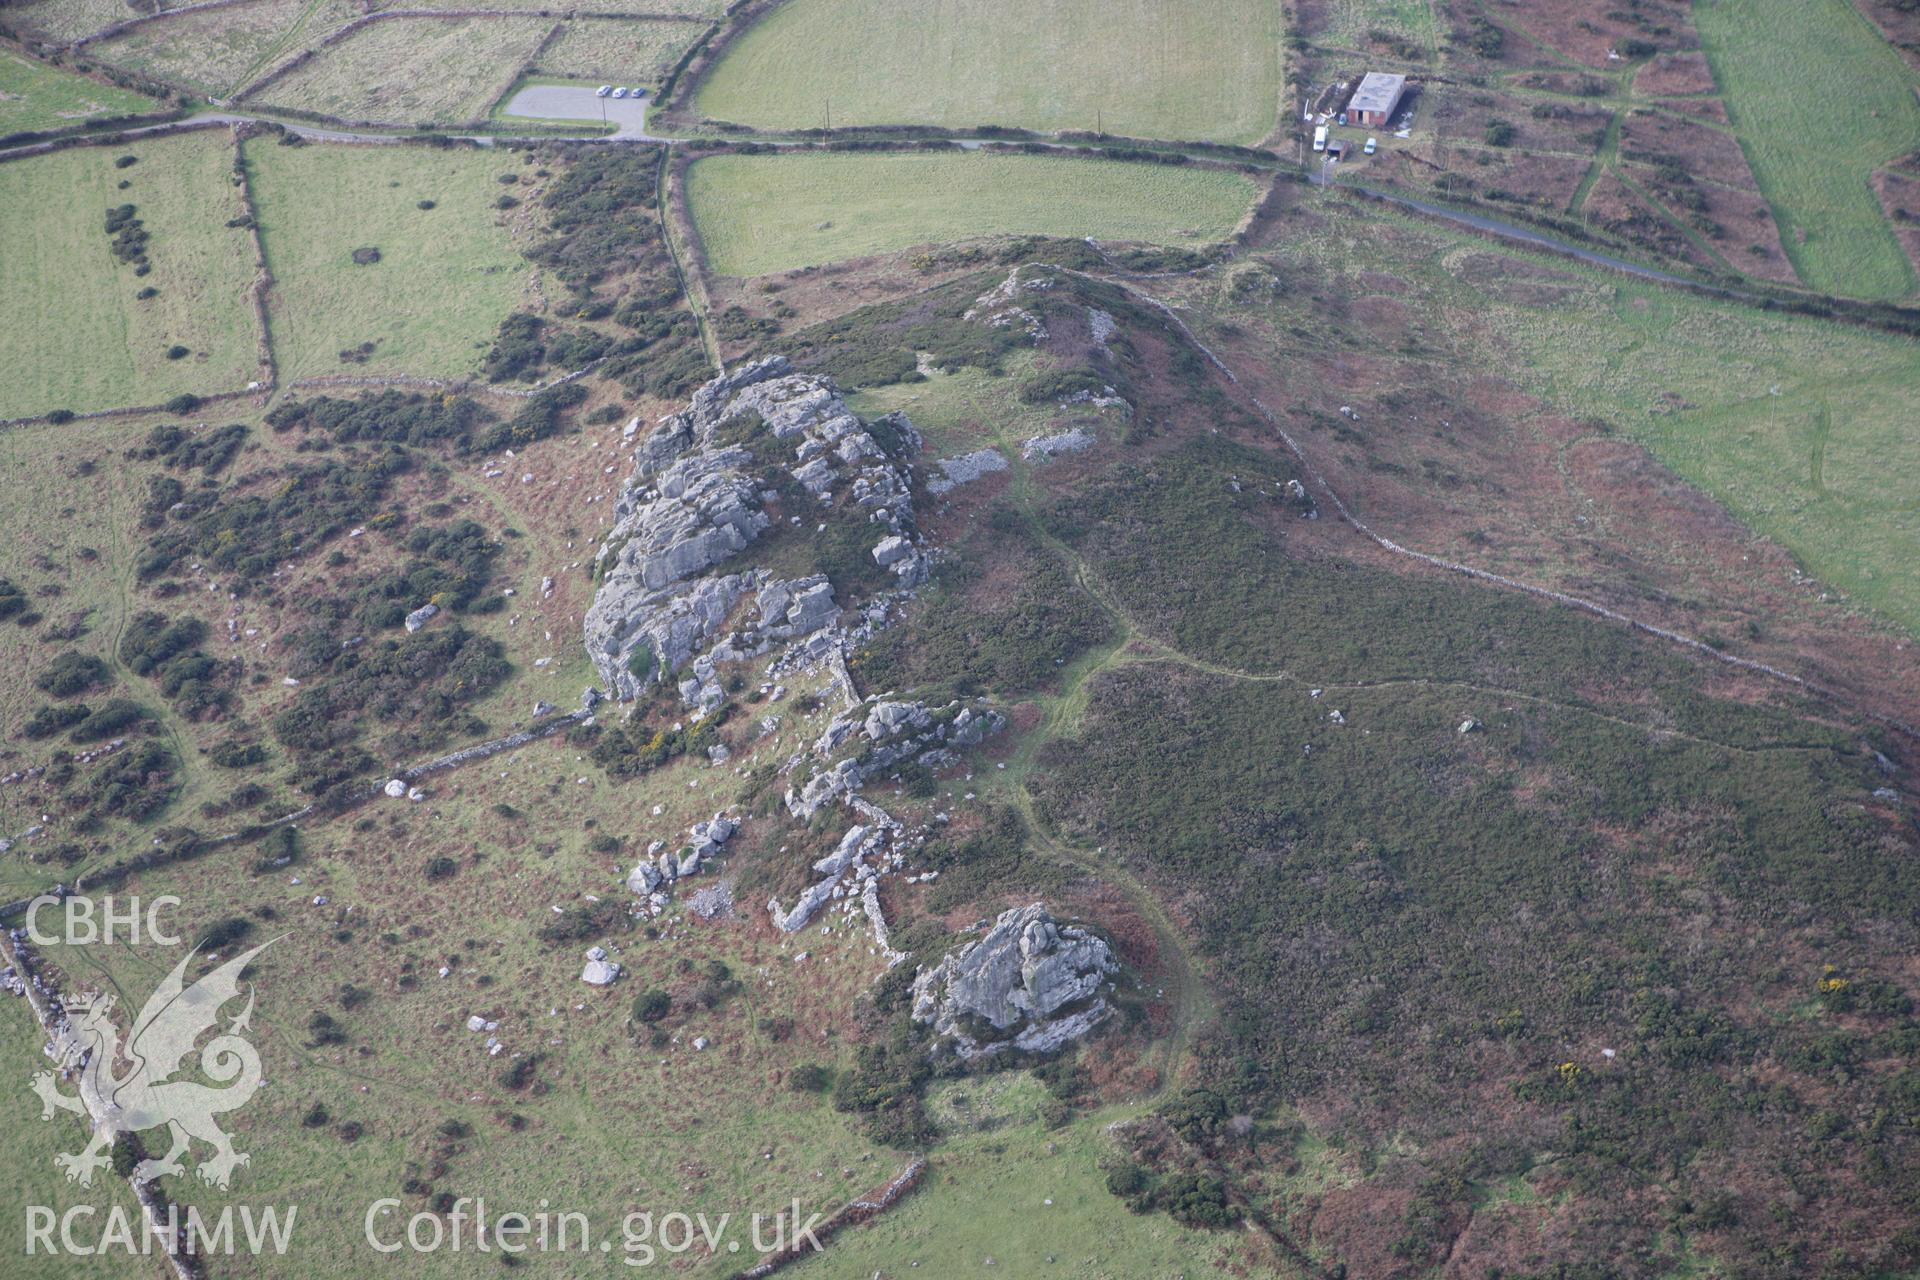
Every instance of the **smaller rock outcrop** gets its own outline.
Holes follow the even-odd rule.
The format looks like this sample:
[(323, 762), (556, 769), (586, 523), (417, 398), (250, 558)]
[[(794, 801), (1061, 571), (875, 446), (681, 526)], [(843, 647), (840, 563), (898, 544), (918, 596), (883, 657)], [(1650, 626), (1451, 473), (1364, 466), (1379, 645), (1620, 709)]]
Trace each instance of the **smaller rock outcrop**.
[(1118, 964), (1105, 940), (1081, 926), (1058, 924), (1042, 904), (1005, 911), (982, 938), (945, 957), (934, 968), (922, 970), (914, 981), (913, 1019), (932, 1025), (942, 1044), (969, 1061), (1015, 1050), (1031, 1053), (1047, 1052), (1084, 1036), (1113, 1013), (1105, 997)]
[(641, 908), (649, 915), (658, 915), (665, 905), (672, 887), (677, 881), (702, 872), (707, 861), (718, 854), (738, 829), (738, 823), (723, 813), (716, 813), (711, 819), (694, 824), (689, 830), (689, 842), (670, 850), (663, 841), (656, 840), (649, 845), (645, 857), (631, 869), (626, 880), (628, 891), (645, 900)]
[(915, 760), (932, 769), (952, 762), (954, 751), (974, 746), (1005, 726), (1005, 718), (997, 710), (956, 700), (936, 708), (923, 703), (882, 699), (852, 706), (836, 716), (812, 746), (814, 762), (804, 770), (796, 768), (795, 779), (784, 799), (791, 815), (807, 820), (825, 804), (858, 791), (868, 779)]

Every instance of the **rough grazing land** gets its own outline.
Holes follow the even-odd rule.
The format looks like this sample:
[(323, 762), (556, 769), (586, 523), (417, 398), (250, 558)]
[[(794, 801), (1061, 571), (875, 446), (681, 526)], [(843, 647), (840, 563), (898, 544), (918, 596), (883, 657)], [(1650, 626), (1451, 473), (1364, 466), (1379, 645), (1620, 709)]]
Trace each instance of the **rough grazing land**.
[(1272, 129), (1280, 85), (1280, 7), (1262, 0), (1034, 0), (952, 0), (906, 8), (886, 0), (796, 0), (765, 19), (726, 54), (698, 93), (698, 107), (712, 118), (771, 128), (817, 128), (830, 109), (833, 124), (912, 123), (957, 126), (992, 124), (1050, 130), (1095, 128), (1135, 136), (1254, 143)]
[[(0, 544), (9, 548), (4, 575), (27, 594), (32, 609), (45, 615), (40, 625), (0, 625), (0, 722), (12, 727), (0, 776), (45, 762), (56, 742), (14, 736), (50, 698), (37, 684), (57, 655), (69, 653), (110, 661), (127, 611), (126, 564), (113, 562), (110, 552), (134, 537), (145, 479), (129, 482), (130, 467), (118, 457), (126, 442), (144, 433), (145, 426), (121, 418), (16, 427), (0, 433)], [(62, 830), (41, 840), (25, 841), (0, 861), (0, 901), (42, 891), (52, 875), (68, 874), (88, 864), (52, 852), (70, 842)], [(17, 784), (0, 787), (0, 834), (13, 838), (50, 810), (46, 793)], [(110, 823), (94, 838), (123, 847), (140, 838), (120, 823)], [(85, 633), (63, 641), (54, 635), (78, 617), (85, 624)], [(76, 698), (98, 706), (107, 693), (89, 689)]]
[(479, 119), (551, 28), (552, 20), (529, 16), (499, 19), (393, 19), (366, 26), (260, 92), (260, 104), (316, 111), (349, 119), (400, 122), (464, 122)]
[(696, 34), (704, 28), (705, 23), (722, 17), (728, 7), (727, 0), (597, 0), (592, 5), (570, 6), (554, 5), (551, 0), (488, 0), (483, 4), (476, 4), (469, 0), (426, 0), (419, 4), (411, 1), (403, 7), (429, 9), (467, 9), (480, 8), (503, 11), (549, 12), (555, 15), (571, 11), (631, 15), (635, 17), (669, 16), (700, 19), (686, 24)]
[(1236, 173), (1064, 158), (953, 152), (937, 154), (813, 154), (765, 157), (720, 156), (699, 160), (690, 171), (688, 190), (712, 270), (719, 275), (751, 276), (930, 243), (1001, 234), (1079, 235), (1187, 246), (1217, 241), (1231, 231), (1253, 198), (1253, 183)]
[[(247, 233), (224, 225), (240, 212), (239, 196), (228, 180), (233, 146), (226, 131), (214, 130), (122, 148), (82, 148), (0, 166), (0, 294), (14, 308), (31, 308), (34, 323), (9, 323), (0, 336), (0, 417), (41, 413), (60, 408), (79, 411), (159, 403), (180, 392), (211, 393), (238, 390), (253, 376), (256, 336), (245, 292), (254, 274)], [(114, 256), (104, 221), (107, 210), (132, 202), (147, 234), (151, 272), (142, 278)], [(132, 154), (138, 163), (118, 169), (116, 158)], [(135, 295), (149, 286), (158, 292), (144, 301)], [(183, 357), (167, 358), (175, 346), (189, 349)]]
[(0, 51), (0, 135), (31, 130), (67, 129), (92, 117), (122, 115), (156, 109), (157, 105), (151, 98), (60, 70), (7, 51)]
[[(597, 1240), (612, 1239), (615, 1261), (529, 1252), (524, 1274), (555, 1277), (620, 1266), (622, 1218), (637, 1209), (770, 1214), (798, 1197), (806, 1213), (831, 1209), (905, 1160), (861, 1135), (824, 1097), (788, 1088), (783, 1077), (798, 1061), (850, 1062), (856, 1035), (847, 1011), (881, 966), (857, 931), (777, 942), (743, 918), (709, 926), (686, 914), (650, 940), (615, 912), (612, 925), (573, 940), (543, 941), (554, 910), (630, 901), (614, 868), (631, 863), (634, 841), (685, 829), (686, 814), (712, 811), (713, 770), (694, 792), (680, 775), (616, 788), (602, 776), (580, 788), (574, 750), (555, 742), (447, 776), (423, 803), (384, 801), (351, 823), (316, 822), (301, 832), (296, 863), (275, 873), (249, 874), (258, 851), (230, 850), (146, 876), (143, 893), (177, 892), (189, 937), (231, 917), (253, 922), (252, 943), (286, 935), (260, 958), (254, 1037), (272, 1084), (229, 1123), (251, 1163), (235, 1175), (235, 1192), (262, 1203), (299, 1203), (299, 1231), (287, 1258), (232, 1258), (224, 1275), (355, 1279), (380, 1270), (362, 1231), (368, 1205), (381, 1196), (407, 1196), (405, 1211), (379, 1225), (399, 1229), (440, 1190), (537, 1210), (541, 1200), (591, 1216)], [(96, 947), (49, 950), (76, 985), (116, 982), (136, 1001), (176, 958), (164, 948)], [(407, 1273), (436, 1280), (474, 1275), (471, 1249), (411, 1257)], [(635, 996), (658, 988), (674, 1000), (659, 1045), (631, 1015)], [(582, 952), (606, 944), (626, 972), (604, 991), (581, 984)], [(214, 1212), (229, 1199), (188, 1175), (166, 1180), (169, 1193)], [(712, 960), (725, 965), (739, 986), (707, 1008), (698, 1000)], [(740, 1258), (697, 1251), (706, 1280), (738, 1270)], [(470, 1015), (498, 1023), (499, 1056), (465, 1023)], [(601, 834), (619, 834), (627, 849), (606, 854), (589, 848)], [(58, 1171), (35, 1164), (21, 1180), (58, 1184)], [(431, 878), (423, 868), (443, 856), (457, 869)], [(320, 1013), (336, 1026), (326, 1039), (315, 1033)], [(655, 801), (672, 806), (667, 817), (646, 817)]]
[[(505, 188), (495, 180), (513, 161), (506, 153), (402, 147), (285, 147), (263, 142), (248, 144), (262, 229), (275, 279), (273, 322), (282, 375), (287, 378), (341, 373), (446, 376), (470, 371), (527, 284), (529, 268), (516, 251), (493, 203)], [(369, 342), (376, 344), (365, 363), (343, 364), (338, 352)], [(351, 257), (360, 248), (378, 248), (380, 261), (358, 266)]]
[(665, 21), (659, 22), (580, 20), (569, 23), (564, 34), (539, 57), (539, 71), (556, 76), (575, 76), (618, 83), (654, 85), (705, 28), (695, 23)]
[[(1910, 628), (1920, 629), (1920, 592), (1902, 568), (1920, 554), (1920, 521), (1897, 481), (1915, 446), (1903, 424), (1916, 384), (1910, 341), (1711, 301), (1613, 277), (1560, 268), (1543, 279), (1522, 257), (1484, 252), (1484, 243), (1386, 220), (1375, 235), (1331, 236), (1311, 222), (1293, 220), (1274, 257), (1287, 282), (1271, 309), (1277, 323), (1322, 328), (1326, 318), (1306, 299), (1371, 293), (1384, 272), (1400, 281), (1398, 333), (1448, 334), (1449, 361), (1515, 382), (1567, 418), (1573, 434), (1600, 437), (1601, 425), (1644, 442), (1668, 465), (1727, 505), (1749, 526), (1787, 547), (1809, 572)], [(1388, 373), (1375, 348), (1366, 366), (1329, 370), (1339, 380), (1357, 375), (1416, 404), (1427, 374), (1417, 358)], [(1468, 455), (1453, 464), (1460, 474), (1488, 465)], [(1343, 394), (1359, 394), (1359, 387), (1336, 380)]]
[(8, 18), (10, 23), (36, 35), (60, 42), (73, 40), (134, 16), (133, 10), (117, 0), (34, 0), (27, 4), (10, 8)]
[(292, 37), (303, 32), (313, 41), (352, 17), (355, 10), (339, 0), (325, 0), (317, 5), (297, 0), (265, 0), (255, 3), (169, 17), (90, 47), (93, 54), (104, 61), (187, 86), (204, 93), (225, 97), (296, 50)]
[(1412, 46), (1431, 53), (1438, 37), (1435, 7), (1426, 0), (1322, 0), (1317, 5), (1303, 6), (1303, 16), (1311, 11), (1314, 21), (1313, 36), (1321, 44), (1365, 50), (1371, 46), (1370, 33), (1389, 33), (1409, 42)]
[[(55, 1122), (41, 1123), (35, 1102), (32, 1111), (20, 1107), (21, 1121), (11, 1125), (10, 1158), (0, 1178), (0, 1193), (12, 1205), (45, 1205), (59, 1215), (78, 1205), (95, 1206), (98, 1223), (116, 1208), (137, 1224), (139, 1209), (124, 1181), (99, 1182), (86, 1191), (66, 1183), (54, 1161), (56, 1154), (78, 1152), (88, 1136), (79, 1118), (62, 1113)], [(8, 1274), (21, 1280), (69, 1280), (126, 1275), (125, 1258), (50, 1256), (43, 1248), (35, 1258), (26, 1257), (27, 1239), (25, 1213), (14, 1213), (0, 1228), (0, 1249), (8, 1253)], [(9, 996), (0, 1005), (0, 1072), (18, 1087), (12, 1092), (22, 1097), (27, 1080), (50, 1065), (40, 1052), (44, 1039), (26, 999)]]
[(1920, 146), (1920, 105), (1914, 100), (1912, 75), (1898, 55), (1845, 0), (1712, 0), (1695, 7), (1696, 21), (1731, 119), (1764, 193), (1775, 206), (1785, 248), (1803, 279), (1814, 288), (1852, 296), (1888, 298), (1906, 295), (1915, 287), (1913, 271), (1886, 222), (1870, 184), (1873, 170)]

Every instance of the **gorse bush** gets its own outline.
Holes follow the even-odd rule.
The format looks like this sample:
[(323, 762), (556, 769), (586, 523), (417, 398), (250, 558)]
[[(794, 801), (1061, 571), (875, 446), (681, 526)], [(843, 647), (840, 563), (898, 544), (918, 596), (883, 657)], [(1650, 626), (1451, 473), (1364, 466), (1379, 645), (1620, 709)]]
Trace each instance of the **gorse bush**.
[(89, 689), (111, 683), (111, 674), (105, 662), (95, 656), (69, 651), (60, 655), (44, 670), (35, 677), (34, 683), (37, 688), (57, 698), (67, 698)]
[(147, 461), (159, 460), (171, 469), (186, 470), (197, 469), (209, 475), (219, 472), (231, 462), (247, 439), (248, 429), (244, 424), (231, 424), (206, 432), (193, 432), (179, 425), (163, 424), (152, 428), (142, 444), (126, 451), (129, 458)]

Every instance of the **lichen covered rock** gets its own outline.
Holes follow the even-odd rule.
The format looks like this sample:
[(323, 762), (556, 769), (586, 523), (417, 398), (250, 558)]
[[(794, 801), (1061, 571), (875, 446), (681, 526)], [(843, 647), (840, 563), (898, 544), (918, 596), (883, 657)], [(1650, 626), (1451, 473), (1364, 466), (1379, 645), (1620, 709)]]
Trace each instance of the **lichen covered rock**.
[(914, 983), (913, 1019), (932, 1025), (942, 1044), (968, 1061), (1013, 1050), (1033, 1053), (1046, 1052), (1087, 1034), (1113, 1012), (1105, 997), (1118, 964), (1104, 939), (1080, 926), (1058, 924), (1044, 906), (1038, 903), (1004, 912), (982, 938), (943, 958), (935, 967), (921, 971)]
[[(782, 468), (809, 501), (829, 509), (847, 505), (873, 524), (875, 542), (889, 544), (890, 571), (905, 586), (925, 580), (928, 557), (913, 539), (911, 490), (899, 456), (918, 448), (919, 438), (903, 417), (890, 417), (879, 438), (849, 410), (830, 378), (796, 372), (776, 355), (715, 379), (695, 393), (687, 410), (666, 419), (636, 447), (634, 472), (614, 505), (615, 522), (596, 559), (600, 580), (583, 625), (588, 651), (604, 683), (622, 700), (630, 700), (658, 681), (673, 679), (694, 706), (711, 700), (709, 672), (685, 676), (681, 670), (710, 650), (714, 660), (743, 659), (834, 626), (842, 609), (823, 575), (784, 580), (745, 561), (744, 554), (771, 529), (780, 491), (763, 487), (770, 468)], [(756, 608), (745, 630), (714, 642), (750, 595)], [(813, 518), (787, 511), (788, 522)]]

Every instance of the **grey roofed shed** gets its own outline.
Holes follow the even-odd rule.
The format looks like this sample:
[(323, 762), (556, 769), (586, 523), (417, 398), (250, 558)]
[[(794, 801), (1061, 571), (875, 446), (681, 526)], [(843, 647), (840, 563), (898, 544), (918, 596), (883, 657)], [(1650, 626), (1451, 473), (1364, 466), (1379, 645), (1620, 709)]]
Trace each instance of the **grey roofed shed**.
[(1400, 74), (1369, 72), (1360, 82), (1348, 104), (1348, 114), (1363, 113), (1369, 117), (1384, 118), (1394, 110), (1404, 90), (1406, 77)]

